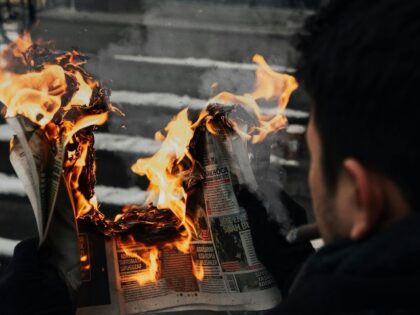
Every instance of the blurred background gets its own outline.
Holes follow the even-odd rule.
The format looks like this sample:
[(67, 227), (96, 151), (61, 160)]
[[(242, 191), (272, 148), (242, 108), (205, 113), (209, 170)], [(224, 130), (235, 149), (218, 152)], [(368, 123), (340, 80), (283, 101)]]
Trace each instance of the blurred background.
[[(252, 90), (256, 68), (250, 60), (255, 53), (260, 53), (275, 70), (293, 74), (293, 64), (296, 54), (291, 43), (303, 20), (322, 4), (322, 0), (159, 0), (19, 0), (11, 1), (0, 0), (0, 43), (2, 47), (26, 30), (30, 32), (33, 38), (54, 42), (57, 49), (64, 50), (75, 48), (89, 57), (87, 68), (110, 89), (112, 102), (125, 113), (125, 117), (114, 115), (106, 126), (101, 128), (96, 135), (97, 163), (97, 196), (105, 213), (128, 203), (141, 203), (148, 182), (130, 171), (130, 166), (140, 157), (151, 155), (160, 145), (153, 138), (154, 133), (163, 128), (180, 109), (188, 106), (193, 116), (203, 108), (208, 98), (224, 90), (238, 94)], [(289, 126), (272, 137), (269, 175), (276, 189), (283, 188), (306, 209), (310, 221), (312, 215), (307, 183), (308, 155), (304, 137), (308, 116), (308, 100), (299, 88), (292, 96), (287, 111)], [(15, 243), (20, 240), (37, 235), (34, 217), (25, 193), (10, 164), (8, 144), (12, 133), (2, 117), (0, 123), (0, 272), (7, 264)]]

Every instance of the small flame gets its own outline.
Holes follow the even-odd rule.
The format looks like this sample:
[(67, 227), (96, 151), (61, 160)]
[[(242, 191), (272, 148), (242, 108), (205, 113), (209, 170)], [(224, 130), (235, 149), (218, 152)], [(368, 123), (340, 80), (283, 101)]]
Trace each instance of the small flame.
[(144, 270), (137, 272), (129, 277), (130, 280), (135, 280), (141, 285), (158, 281), (159, 265), (158, 261), (159, 257), (159, 251), (157, 247), (149, 247), (151, 248), (144, 247), (141, 249), (143, 253), (139, 254), (132, 249), (134, 248), (138, 249), (139, 245), (131, 235), (126, 242), (121, 242), (120, 245), (124, 253), (129, 257), (135, 258), (145, 266)]
[(88, 270), (92, 267), (91, 266), (88, 260), (88, 256), (86, 255), (82, 255), (80, 256), (81, 270)]
[(73, 136), (79, 131), (93, 125), (103, 125), (108, 119), (108, 114), (109, 113), (105, 112), (104, 113), (89, 115), (90, 116), (85, 116), (80, 119), (73, 124), (72, 123), (70, 128), (68, 132), (66, 132), (66, 138), (65, 142), (67, 143), (72, 141)]
[[(252, 143), (261, 143), (269, 134), (277, 131), (285, 127), (287, 123), (287, 119), (284, 112), (292, 93), (299, 86), (296, 80), (293, 76), (286, 74), (278, 73), (271, 69), (261, 55), (255, 54), (252, 61), (260, 66), (256, 69), (256, 81), (254, 91), (245, 94), (241, 96), (226, 92), (222, 92), (210, 100), (209, 104), (213, 103), (232, 104), (242, 104), (251, 112), (255, 115), (258, 121), (259, 125), (251, 128), (246, 135), (239, 128), (235, 128), (237, 132), (245, 138), (252, 141)], [(277, 106), (278, 110), (276, 115), (264, 115), (261, 110), (257, 102), (258, 99), (272, 100), (277, 98)]]
[(193, 274), (197, 280), (202, 281), (203, 281), (205, 275), (204, 268), (204, 267), (201, 261), (197, 262), (194, 261), (194, 259), (192, 259), (192, 268)]
[(283, 110), (287, 105), (292, 92), (299, 86), (296, 80), (293, 76), (276, 72), (270, 68), (263, 57), (257, 53), (253, 58), (253, 62), (259, 65), (259, 67), (256, 72), (256, 86), (254, 91), (250, 93), (251, 97), (255, 100), (262, 98), (269, 100), (275, 97), (279, 98), (278, 99), (278, 106), (279, 110)]

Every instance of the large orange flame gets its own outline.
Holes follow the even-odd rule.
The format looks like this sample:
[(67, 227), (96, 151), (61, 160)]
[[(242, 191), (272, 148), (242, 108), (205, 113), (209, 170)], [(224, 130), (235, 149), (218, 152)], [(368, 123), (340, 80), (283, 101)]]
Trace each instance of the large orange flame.
[[(186, 157), (189, 161), (188, 165), (194, 165), (194, 160), (187, 149), (196, 129), (204, 120), (208, 131), (214, 134), (218, 132), (207, 118), (209, 114), (206, 110), (202, 111), (197, 121), (193, 125), (188, 118), (187, 109), (183, 109), (165, 128), (166, 138), (161, 132), (156, 133), (155, 139), (162, 141), (162, 145), (157, 153), (151, 157), (139, 159), (132, 167), (132, 171), (142, 176), (146, 175), (150, 182), (148, 192), (147, 203), (152, 203), (158, 208), (171, 209), (184, 225), (185, 230), (176, 241), (164, 244), (165, 247), (174, 247), (185, 253), (190, 252), (192, 236), (196, 232), (193, 224), (186, 214), (186, 205), (187, 195), (183, 187), (183, 173), (181, 161)], [(298, 85), (294, 77), (286, 74), (277, 73), (270, 68), (261, 55), (255, 55), (253, 61), (259, 65), (256, 72), (255, 90), (241, 96), (232, 94), (228, 92), (222, 92), (210, 100), (208, 104), (218, 103), (225, 104), (240, 104), (256, 117), (257, 124), (245, 131), (238, 127), (235, 122), (231, 122), (238, 134), (255, 143), (263, 142), (268, 134), (278, 131), (286, 126), (287, 120), (284, 111), (292, 92), (296, 89)], [(261, 98), (268, 100), (277, 99), (278, 114), (274, 115), (263, 115), (257, 102)], [(205, 274), (203, 265), (192, 258), (192, 271), (195, 277), (201, 282), (204, 278)], [(157, 264), (157, 257), (150, 255), (147, 264), (151, 268)], [(145, 279), (143, 274), (137, 279)], [(144, 262), (144, 257), (137, 258)], [(145, 280), (139, 280), (140, 285)]]
[[(108, 110), (115, 110), (109, 102), (93, 94), (101, 89), (99, 82), (93, 79), (82, 67), (86, 61), (76, 50), (62, 54), (47, 50), (41, 45), (33, 44), (30, 35), (26, 33), (8, 46), (0, 55), (0, 101), (6, 105), (5, 117), (24, 116), (44, 131), (47, 138), (53, 143), (60, 143), (64, 146), (71, 143), (71, 148), (67, 147), (66, 156), (64, 160), (64, 172), (68, 183), (72, 189), (77, 211), (77, 216), (79, 217), (98, 207), (94, 193), (88, 195), (80, 190), (79, 179), (86, 165), (89, 153), (93, 151), (93, 137), (89, 137), (80, 133), (81, 130), (94, 126), (104, 124), (108, 118)], [(103, 106), (97, 106), (99, 102), (108, 103)], [(93, 159), (92, 163), (95, 170), (95, 163)]]
[(188, 118), (187, 111), (185, 108), (171, 121), (165, 129), (168, 135), (164, 139), (160, 148), (156, 154), (149, 158), (139, 159), (132, 167), (132, 171), (142, 176), (146, 175), (150, 182), (148, 189), (148, 197), (146, 202), (155, 204), (159, 208), (170, 208), (183, 223), (185, 218), (185, 203), (187, 196), (182, 185), (182, 177), (173, 173), (174, 168), (188, 153), (188, 146), (193, 136), (193, 131), (191, 127), (191, 122)]
[[(166, 243), (160, 246), (162, 247), (176, 248), (183, 253), (188, 253), (190, 249), (190, 245), (193, 234), (197, 234), (193, 222), (186, 215), (186, 206), (187, 194), (183, 187), (183, 177), (179, 175), (183, 171), (180, 163), (185, 157), (193, 164), (193, 158), (189, 155), (188, 146), (194, 134), (191, 121), (188, 118), (187, 109), (184, 109), (165, 127), (166, 137), (159, 132), (156, 137), (163, 142), (160, 148), (152, 157), (139, 159), (132, 167), (132, 171), (142, 176), (145, 175), (149, 179), (148, 196), (146, 202), (154, 204), (157, 208), (164, 209), (170, 209), (180, 220), (180, 224), (184, 228), (177, 239), (171, 242)], [(138, 257), (138, 259), (150, 267), (150, 273), (152, 269), (157, 273), (157, 247), (151, 247), (148, 259), (143, 257)], [(145, 273), (143, 272), (134, 278), (141, 284), (145, 282)], [(128, 247), (124, 244), (121, 245), (124, 251), (128, 251)], [(151, 277), (149, 272), (147, 278)]]

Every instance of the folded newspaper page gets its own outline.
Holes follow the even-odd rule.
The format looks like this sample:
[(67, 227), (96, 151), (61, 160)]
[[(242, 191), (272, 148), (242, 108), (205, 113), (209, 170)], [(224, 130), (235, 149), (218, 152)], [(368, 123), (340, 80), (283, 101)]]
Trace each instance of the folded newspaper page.
[[(75, 219), (75, 208), (71, 192), (63, 178), (62, 171), (64, 148), (62, 143), (49, 143), (41, 131), (26, 118), (18, 116), (6, 119), (16, 133), (11, 142), (10, 159), (17, 174), (22, 181), (34, 211), (39, 233), (40, 246), (47, 246), (52, 250), (51, 262), (55, 264), (68, 285), (76, 291), (82, 283), (78, 299), (79, 306), (78, 314), (138, 314), (146, 312), (167, 312), (193, 310), (233, 310), (254, 311), (274, 308), (281, 300), (281, 295), (272, 277), (256, 257), (245, 208), (240, 207), (236, 193), (243, 184), (255, 193), (258, 189), (248, 157), (247, 144), (236, 132), (215, 124), (218, 133), (213, 134), (203, 128), (197, 130), (195, 149), (204, 172), (204, 176), (189, 193), (187, 211), (197, 232), (192, 241), (190, 253), (183, 253), (174, 248), (163, 248), (158, 252), (156, 280), (141, 284), (132, 277), (150, 267), (122, 248), (121, 238), (117, 236), (111, 239), (107, 239), (82, 222), (77, 226)], [(147, 248), (138, 246), (134, 242), (129, 251), (140, 257)], [(197, 278), (195, 266), (202, 266), (203, 276)]]
[(11, 163), (16, 173), (22, 182), (33, 209), (37, 224), (40, 247), (47, 246), (50, 253), (49, 258), (50, 262), (56, 266), (67, 285), (75, 292), (80, 285), (79, 248), (77, 237), (77, 225), (75, 219), (75, 209), (71, 195), (63, 177), (62, 169), (64, 154), (63, 142), (52, 144), (47, 140), (43, 132), (29, 120), (22, 116), (6, 118), (7, 123), (13, 128), (15, 135), (12, 139), (10, 157)]
[[(194, 310), (231, 310), (254, 311), (271, 309), (281, 301), (281, 295), (272, 277), (256, 257), (246, 212), (239, 204), (236, 193), (244, 185), (251, 191), (257, 192), (258, 188), (248, 157), (247, 143), (233, 130), (218, 122), (213, 125), (213, 133), (204, 128), (197, 128), (193, 146), (204, 175), (192, 185), (188, 195), (187, 213), (194, 225), (196, 233), (192, 240), (188, 253), (181, 252), (175, 248), (162, 248), (157, 252), (156, 279), (141, 283), (132, 276), (151, 267), (139, 259), (149, 249), (134, 243), (127, 254), (127, 245), (123, 248), (122, 235), (107, 239), (82, 221), (76, 224), (76, 211), (71, 191), (63, 177), (64, 139), (60, 142), (49, 142), (41, 130), (22, 115), (6, 119), (16, 133), (11, 142), (10, 160), (17, 174), (22, 181), (34, 211), (39, 233), (40, 246), (47, 246), (52, 254), (50, 259), (74, 293), (81, 286), (78, 298), (78, 314), (138, 314), (146, 312), (168, 312)], [(197, 266), (202, 266), (202, 276), (197, 277)]]
[[(117, 237), (101, 245), (104, 249), (102, 261), (106, 261), (110, 286), (106, 288), (110, 293), (106, 300), (110, 305), (85, 305), (78, 310), (78, 314), (105, 314), (118, 309), (121, 314), (138, 314), (148, 312), (166, 312), (196, 310), (235, 311), (254, 311), (272, 309), (281, 302), (281, 295), (272, 277), (256, 257), (246, 212), (239, 204), (236, 193), (243, 184), (255, 192), (258, 188), (251, 168), (245, 141), (234, 132), (219, 125), (218, 133), (213, 134), (202, 128), (196, 131), (196, 151), (204, 171), (204, 178), (188, 195), (187, 211), (194, 224), (198, 235), (192, 240), (190, 253), (182, 253), (175, 249), (162, 248), (158, 254), (157, 266), (158, 270), (156, 281), (140, 284), (132, 276), (146, 270), (147, 266), (131, 254), (128, 256)], [(139, 257), (148, 249), (134, 243), (129, 251)], [(199, 281), (194, 273), (195, 265), (203, 266), (204, 277)]]

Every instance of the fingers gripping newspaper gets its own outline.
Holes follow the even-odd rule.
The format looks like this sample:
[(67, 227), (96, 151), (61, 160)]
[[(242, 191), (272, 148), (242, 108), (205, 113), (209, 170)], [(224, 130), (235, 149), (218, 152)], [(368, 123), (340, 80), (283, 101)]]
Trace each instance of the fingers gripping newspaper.
[(80, 273), (79, 250), (73, 200), (63, 177), (62, 170), (64, 154), (64, 138), (60, 143), (52, 144), (47, 140), (42, 130), (23, 116), (5, 118), (7, 123), (11, 126), (15, 133), (10, 143), (10, 161), (16, 173), (22, 182), (34, 212), (38, 230), (39, 246), (48, 248), (48, 259), (58, 270), (62, 278), (74, 293), (81, 284)]
[[(133, 275), (144, 270), (147, 266), (131, 255), (127, 255), (117, 240), (112, 242), (112, 254), (108, 259), (109, 266), (114, 264), (115, 270), (116, 293), (119, 297), (113, 299), (120, 301), (122, 314), (137, 314), (145, 312), (164, 312), (196, 310), (235, 311), (233, 310), (252, 311), (271, 309), (280, 303), (281, 295), (272, 277), (256, 257), (246, 212), (239, 204), (236, 193), (241, 185), (245, 185), (252, 191), (257, 191), (257, 184), (248, 158), (247, 143), (234, 132), (220, 126), (216, 133), (209, 133), (204, 126), (196, 132), (196, 149), (204, 175), (199, 185), (195, 186), (193, 191), (188, 191), (187, 213), (194, 223), (197, 234), (192, 240), (190, 253), (186, 254), (173, 249), (163, 249), (159, 252), (156, 281), (140, 284), (133, 279)], [(194, 267), (198, 265), (203, 267), (204, 276), (200, 281), (194, 275)], [(134, 245), (131, 251), (139, 255), (145, 249)], [(92, 307), (89, 312), (86, 308), (81, 314), (100, 314)]]

